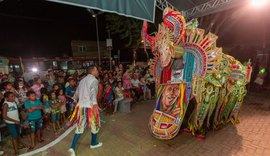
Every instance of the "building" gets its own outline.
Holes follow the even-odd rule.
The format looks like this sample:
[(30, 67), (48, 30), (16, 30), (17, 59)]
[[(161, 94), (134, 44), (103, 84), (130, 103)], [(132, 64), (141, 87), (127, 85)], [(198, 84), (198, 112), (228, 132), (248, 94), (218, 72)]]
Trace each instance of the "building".
[[(73, 57), (87, 57), (98, 58), (98, 51), (97, 42), (95, 41), (87, 41), (74, 40), (70, 42), (72, 43), (71, 44)], [(103, 58), (109, 58), (110, 56), (109, 51), (106, 46), (106, 42), (105, 41), (101, 41), (99, 42), (100, 52), (100, 57)]]

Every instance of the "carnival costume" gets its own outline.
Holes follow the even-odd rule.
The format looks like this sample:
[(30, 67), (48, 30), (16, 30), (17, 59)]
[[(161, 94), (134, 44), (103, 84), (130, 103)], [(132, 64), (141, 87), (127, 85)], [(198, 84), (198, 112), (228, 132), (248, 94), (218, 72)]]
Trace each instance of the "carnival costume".
[[(182, 131), (195, 135), (197, 138), (204, 139), (206, 132), (212, 129), (216, 129), (230, 122), (233, 124), (239, 123), (239, 113), (245, 96), (247, 92), (245, 85), (249, 82), (252, 70), (250, 62), (245, 65), (243, 65), (232, 57), (223, 53), (222, 48), (216, 47), (216, 41), (218, 37), (210, 32), (205, 36), (205, 30), (197, 28), (199, 22), (195, 19), (186, 23), (185, 19), (180, 12), (175, 11), (169, 8), (165, 8), (163, 15), (163, 22), (159, 26), (158, 32), (153, 37), (147, 34), (148, 24), (144, 22), (142, 33), (142, 38), (145, 44), (145, 50), (148, 45), (155, 57), (151, 60), (151, 73), (155, 78), (157, 93), (157, 103), (153, 113), (150, 118), (149, 125), (150, 131), (153, 136), (159, 139), (170, 139), (176, 136), (182, 127)], [(185, 120), (186, 125), (182, 124)]]
[(92, 138), (91, 143), (91, 147), (95, 147), (94, 146), (99, 144), (97, 141), (97, 133), (99, 132), (100, 126), (100, 121), (98, 113), (95, 117), (93, 110), (93, 106), (98, 104), (97, 101), (98, 85), (98, 81), (93, 75), (89, 74), (85, 77), (85, 78), (81, 80), (74, 96), (75, 101), (78, 100), (78, 102), (71, 116), (69, 117), (68, 122), (68, 126), (75, 124), (76, 126), (75, 134), (73, 140), (71, 147), (74, 151), (75, 151), (77, 143), (81, 134), (82, 134), (87, 126), (91, 129)]

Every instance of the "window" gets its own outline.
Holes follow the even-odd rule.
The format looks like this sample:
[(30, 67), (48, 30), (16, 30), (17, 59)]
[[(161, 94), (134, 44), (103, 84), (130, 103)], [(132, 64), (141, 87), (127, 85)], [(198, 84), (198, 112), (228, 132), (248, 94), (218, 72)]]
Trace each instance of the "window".
[(86, 52), (87, 48), (86, 50), (86, 46), (79, 46), (79, 52)]

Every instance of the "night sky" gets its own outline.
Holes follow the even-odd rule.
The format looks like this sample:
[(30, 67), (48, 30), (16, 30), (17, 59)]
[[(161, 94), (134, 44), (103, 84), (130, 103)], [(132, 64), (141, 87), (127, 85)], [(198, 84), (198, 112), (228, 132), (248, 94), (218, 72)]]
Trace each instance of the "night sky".
[[(5, 0), (0, 3), (0, 56), (19, 56), (26, 57), (49, 56), (63, 56), (71, 55), (71, 48), (70, 44), (71, 40), (96, 40), (95, 20), (88, 11), (84, 8), (77, 7), (49, 2), (42, 0)], [(215, 31), (218, 26), (218, 23), (222, 22), (224, 18), (226, 18), (225, 22), (221, 25), (217, 34), (219, 36), (218, 45), (230, 50), (230, 54), (237, 57), (246, 56), (246, 51), (251, 51), (248, 53), (254, 53), (254, 51), (260, 47), (252, 44), (254, 42), (261, 42), (264, 35), (266, 40), (270, 40), (269, 30), (270, 24), (270, 9), (266, 7), (262, 9), (247, 8), (246, 6), (243, 6), (204, 17), (199, 19), (201, 28), (207, 29), (210, 23), (214, 21), (214, 25), (211, 31)], [(106, 12), (98, 16), (100, 40), (104, 42), (107, 36), (105, 17)], [(129, 51), (123, 48), (123, 41), (118, 40), (117, 36), (113, 36), (113, 53), (114, 55), (119, 48), (122, 56), (122, 51)], [(157, 29), (158, 25), (162, 20), (162, 12), (158, 9), (156, 9), (156, 24), (151, 26), (153, 30)], [(247, 43), (249, 45), (245, 45), (244, 49), (239, 46), (237, 46), (243, 43)]]
[[(64, 54), (68, 55), (71, 53), (70, 40), (96, 40), (95, 21), (91, 14), (86, 9), (82, 8), (38, 0), (6, 0), (0, 3), (0, 54), (6, 56), (20, 56), (24, 57), (43, 56), (60, 56)], [(98, 15), (100, 40), (105, 40), (107, 36), (107, 33), (105, 29), (105, 21), (104, 14)]]

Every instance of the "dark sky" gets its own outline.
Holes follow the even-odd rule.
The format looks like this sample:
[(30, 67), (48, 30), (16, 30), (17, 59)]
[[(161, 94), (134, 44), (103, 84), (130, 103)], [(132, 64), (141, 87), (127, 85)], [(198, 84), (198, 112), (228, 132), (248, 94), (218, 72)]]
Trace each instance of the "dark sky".
[[(41, 0), (6, 0), (0, 3), (0, 54), (6, 56), (20, 56), (24, 57), (33, 56), (58, 56), (62, 54), (70, 54), (71, 50), (70, 45), (70, 40), (96, 40), (95, 21), (91, 14), (86, 9), (82, 8), (49, 2)], [(105, 40), (107, 36), (107, 32), (105, 30), (105, 22), (104, 14), (98, 15), (100, 40)]]
[[(96, 40), (95, 20), (86, 9), (78, 7), (71, 6), (49, 2), (42, 0), (5, 0), (0, 3), (0, 55), (5, 56), (20, 56), (24, 57), (45, 56), (61, 56), (64, 54), (71, 55), (71, 49), (70, 44), (71, 40)], [(241, 48), (234, 50), (234, 55), (241, 53), (245, 56), (245, 52), (248, 49), (252, 51), (256, 50), (256, 46), (253, 46), (253, 41), (262, 42), (263, 37), (269, 41), (270, 39), (269, 31), (270, 23), (270, 10), (268, 6), (261, 9), (249, 8), (246, 6), (242, 6), (237, 8), (232, 9), (208, 16), (199, 19), (201, 29), (202, 28), (207, 29), (211, 22), (215, 23), (210, 31), (216, 32), (219, 37), (218, 46), (222, 46), (228, 49), (237, 46), (241, 43), (248, 43), (248, 46), (241, 50)], [(98, 15), (100, 40), (105, 40), (107, 36), (105, 17), (106, 13)], [(157, 29), (158, 25), (162, 20), (162, 14), (160, 10), (156, 8), (156, 24), (152, 28)], [(113, 41), (114, 45), (114, 53), (123, 46), (114, 35)], [(225, 23), (218, 24), (223, 21)]]

